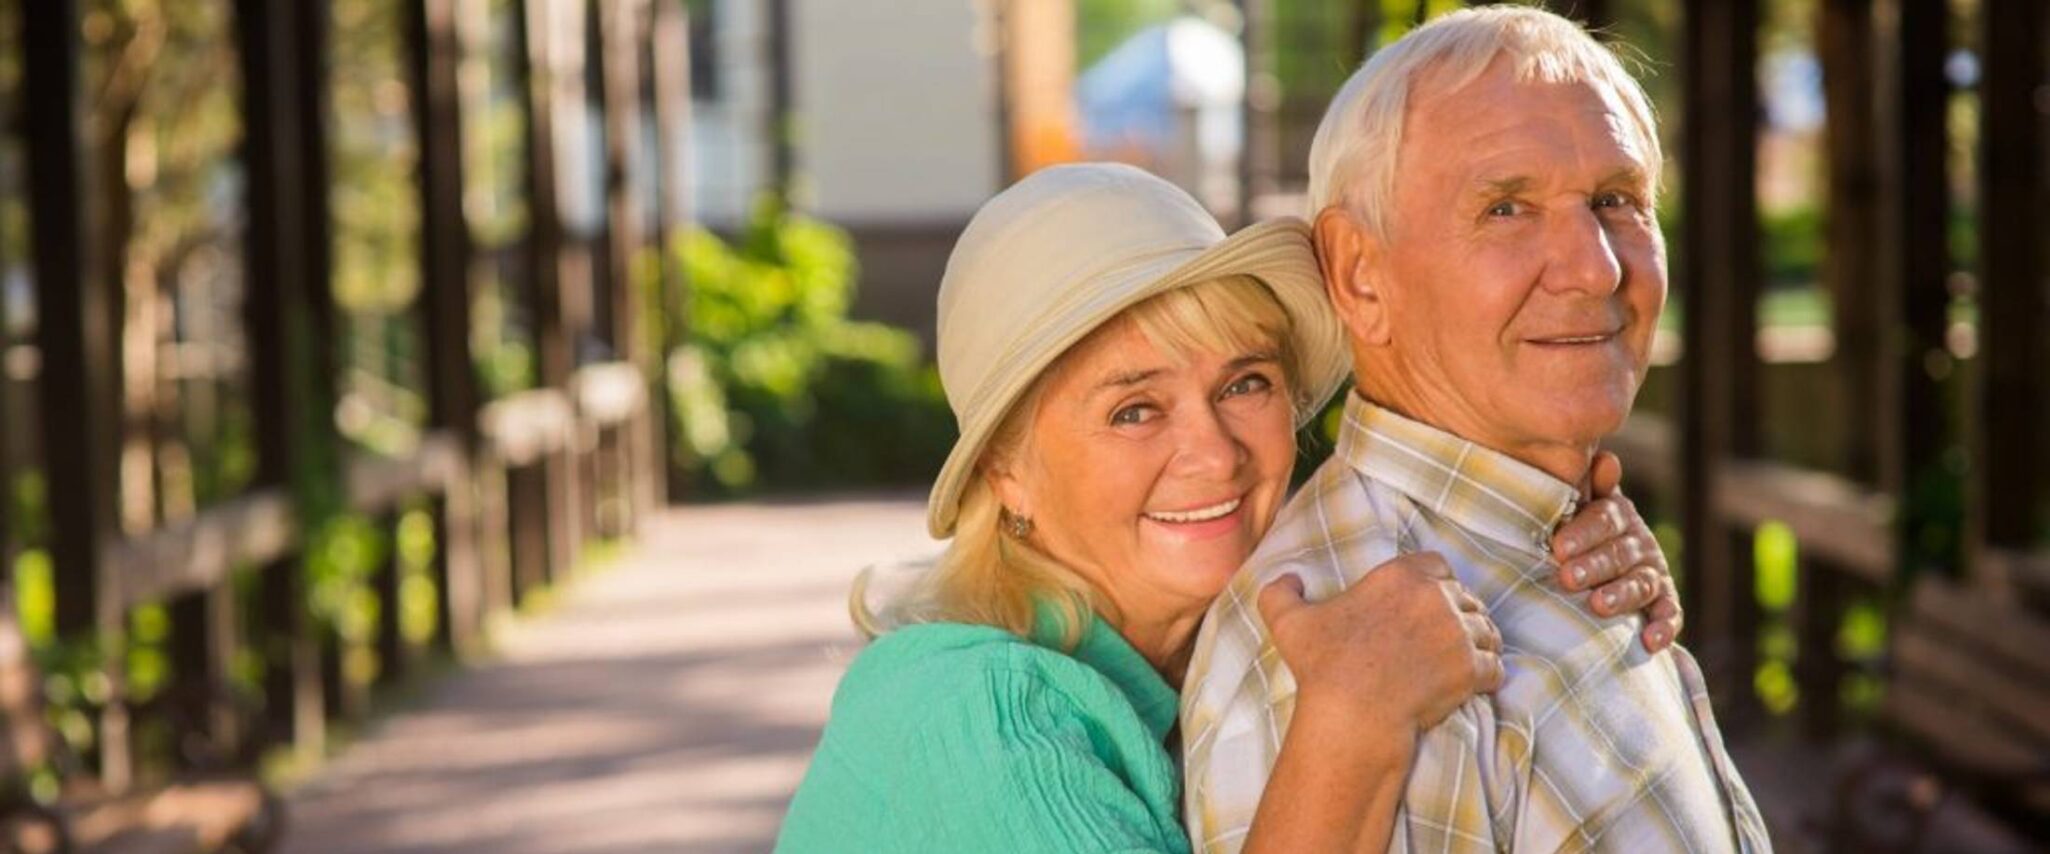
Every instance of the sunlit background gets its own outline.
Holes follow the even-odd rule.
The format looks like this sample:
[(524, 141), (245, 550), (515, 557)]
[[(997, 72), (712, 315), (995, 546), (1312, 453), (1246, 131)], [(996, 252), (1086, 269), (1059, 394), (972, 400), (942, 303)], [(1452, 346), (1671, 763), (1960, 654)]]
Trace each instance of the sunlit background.
[[(1176, 181), (1230, 226), (1303, 211), (1308, 143), (1327, 102), (1364, 56), (1459, 2), (1367, 0), (0, 0), (0, 554), (16, 617), (0, 626), (0, 729), (26, 748), (0, 759), (0, 788), (59, 811), (86, 845), (135, 827), (188, 847), (268, 824), (257, 781), (287, 800), (292, 850), (759, 850), (768, 846), (856, 639), (844, 616), (846, 582), (863, 566), (926, 556), (921, 496), (955, 434), (931, 361), (935, 291), (951, 245), (977, 206), (1012, 180), (1059, 161), (1119, 159)], [(2036, 0), (1556, 0), (1624, 54), (1657, 105), (1669, 160), (1660, 204), (1675, 284), (1638, 412), (1614, 446), (1683, 583), (1690, 645), (1710, 671), (1724, 728), (1784, 850), (2027, 850), (2050, 837), (2050, 411), (2044, 207), (2050, 149), (2050, 13)], [(1300, 472), (1322, 461), (1335, 421), (1305, 432)], [(246, 789), (196, 790), (195, 774), (226, 770)], [(15, 806), (0, 829), (33, 843), (32, 814)]]

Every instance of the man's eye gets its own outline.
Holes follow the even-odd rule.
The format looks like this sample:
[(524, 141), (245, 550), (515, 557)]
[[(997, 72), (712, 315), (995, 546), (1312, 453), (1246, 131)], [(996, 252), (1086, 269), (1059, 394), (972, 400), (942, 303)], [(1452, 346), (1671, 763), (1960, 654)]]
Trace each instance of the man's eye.
[(1636, 207), (1634, 199), (1627, 195), (1619, 192), (1604, 192), (1595, 195), (1591, 201), (1592, 206), (1597, 209), (1630, 209)]
[(1492, 204), (1486, 211), (1486, 215), (1494, 217), (1508, 217), (1516, 215), (1519, 209), (1515, 202), (1503, 201)]

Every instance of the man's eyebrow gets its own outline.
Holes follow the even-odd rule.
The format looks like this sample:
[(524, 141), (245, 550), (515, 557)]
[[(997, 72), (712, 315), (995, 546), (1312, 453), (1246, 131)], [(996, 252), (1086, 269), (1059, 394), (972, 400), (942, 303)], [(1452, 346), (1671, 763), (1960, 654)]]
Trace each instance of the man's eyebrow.
[(1529, 190), (1536, 182), (1529, 176), (1519, 175), (1509, 176), (1484, 176), (1474, 182), (1476, 196), (1496, 197), (1519, 195)]
[(1624, 186), (1634, 188), (1644, 188), (1650, 186), (1651, 182), (1646, 172), (1638, 166), (1631, 165), (1619, 168), (1605, 176), (1597, 185), (1605, 187)]

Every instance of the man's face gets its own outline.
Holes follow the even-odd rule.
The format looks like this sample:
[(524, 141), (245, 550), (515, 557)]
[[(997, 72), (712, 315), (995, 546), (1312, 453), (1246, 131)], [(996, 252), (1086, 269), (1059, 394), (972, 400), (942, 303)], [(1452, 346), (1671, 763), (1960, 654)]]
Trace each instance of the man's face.
[(1613, 95), (1590, 85), (1518, 82), (1500, 61), (1472, 83), (1449, 92), (1425, 79), (1411, 99), (1388, 222), (1390, 234), (1370, 266), (1369, 284), (1379, 277), (1395, 371), (1410, 377), (1425, 413), (1410, 413), (1482, 444), (1512, 453), (1535, 447), (1588, 446), (1622, 425), (1644, 376), (1653, 332), (1668, 289), (1663, 244), (1650, 201), (1656, 176), (1648, 174), (1649, 155), (1629, 132), (1624, 110)]

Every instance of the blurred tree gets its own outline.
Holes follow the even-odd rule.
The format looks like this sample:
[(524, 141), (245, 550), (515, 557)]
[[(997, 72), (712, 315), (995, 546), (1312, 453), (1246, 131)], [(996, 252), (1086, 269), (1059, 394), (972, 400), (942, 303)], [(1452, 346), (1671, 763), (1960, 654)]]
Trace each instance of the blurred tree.
[(359, 446), (390, 454), (401, 453), (416, 442), (426, 416), (419, 321), (412, 309), (420, 292), (420, 206), (417, 181), (419, 158), (412, 117), (406, 52), (404, 4), (398, 0), (330, 0), (330, 58), (328, 70), (333, 279), (343, 370), (337, 421), (343, 435)]
[(237, 490), (249, 472), (221, 450), (247, 415), (222, 385), (241, 350), (235, 307), (241, 294), (242, 167), (233, 154), (241, 138), (238, 70), (233, 46), (231, 10), (225, 0), (88, 0), (81, 16), (82, 72), (89, 185), (97, 196), (91, 233), (121, 286), (121, 524), (127, 531), (147, 528), (162, 518), (188, 515), (199, 505)]
[(1169, 20), (1186, 9), (1188, 5), (1184, 0), (1076, 0), (1076, 66), (1078, 71), (1089, 67), (1125, 40), (1149, 26)]
[(733, 245), (699, 229), (681, 235), (673, 247), (690, 280), (688, 341), (669, 356), (670, 391), (675, 419), (671, 454), (685, 471), (705, 474), (703, 494), (739, 494), (767, 488), (808, 488), (920, 483), (936, 474), (955, 433), (933, 366), (921, 360), (917, 339), (904, 330), (847, 319), (855, 278), (855, 260), (848, 236), (829, 225), (791, 213), (772, 197), (765, 197)]
[(529, 231), (526, 179), (527, 137), (525, 98), (516, 64), (519, 7), (510, 0), (459, 0), (457, 23), (464, 54), (458, 80), (461, 100), (465, 211), (474, 250), (471, 349), (481, 387), (488, 398), (531, 388), (539, 374), (524, 281), (516, 276), (518, 263), (503, 263)]

